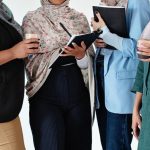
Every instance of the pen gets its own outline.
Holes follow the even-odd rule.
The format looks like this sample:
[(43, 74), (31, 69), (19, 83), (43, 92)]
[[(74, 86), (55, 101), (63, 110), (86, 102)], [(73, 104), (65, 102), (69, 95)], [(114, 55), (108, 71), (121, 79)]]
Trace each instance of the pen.
[(63, 24), (61, 22), (59, 23), (60, 25), (64, 30), (64, 32), (65, 30), (67, 34), (71, 37), (72, 37), (72, 36)]

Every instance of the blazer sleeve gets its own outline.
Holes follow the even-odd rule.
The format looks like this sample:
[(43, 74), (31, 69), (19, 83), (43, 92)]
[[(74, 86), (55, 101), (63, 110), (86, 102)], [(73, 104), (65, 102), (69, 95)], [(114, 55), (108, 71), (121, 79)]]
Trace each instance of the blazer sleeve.
[[(149, 22), (150, 18), (150, 12), (149, 7), (147, 7), (144, 5), (140, 5), (140, 2), (135, 3), (137, 4), (130, 4), (129, 8), (127, 10), (127, 23), (129, 35), (129, 38), (127, 38), (121, 37), (114, 33), (111, 33), (107, 27), (105, 27), (101, 30), (103, 30), (103, 34), (101, 36), (106, 43), (110, 45), (111, 45), (117, 49), (122, 52), (123, 57), (128, 57), (137, 58), (136, 47), (137, 49), (137, 40), (139, 39), (142, 32), (147, 23)], [(147, 6), (149, 4), (148, 2)], [(144, 11), (141, 11), (142, 10)]]
[(138, 92), (143, 93), (143, 89), (144, 79), (144, 62), (140, 61), (139, 63), (137, 72), (135, 80), (133, 87), (131, 91), (135, 93), (136, 92)]

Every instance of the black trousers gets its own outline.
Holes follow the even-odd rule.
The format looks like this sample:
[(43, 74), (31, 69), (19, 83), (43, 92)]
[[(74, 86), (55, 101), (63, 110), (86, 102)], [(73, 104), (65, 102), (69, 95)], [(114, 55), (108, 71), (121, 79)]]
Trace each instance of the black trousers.
[(105, 106), (105, 100), (104, 85), (104, 60), (103, 55), (102, 57), (99, 53), (96, 63), (96, 65), (97, 75), (96, 73), (98, 88), (97, 86), (98, 90), (98, 95), (100, 106), (100, 108), (96, 110), (97, 119), (99, 130), (101, 142), (103, 150), (106, 150), (106, 137), (107, 121), (107, 110)]
[[(57, 92), (58, 98), (54, 93), (50, 94), (50, 93), (46, 95), (53, 95), (51, 99), (45, 98), (43, 94), (39, 93), (30, 101), (30, 123), (33, 135), (34, 144), (35, 146), (35, 150), (91, 150), (92, 137), (91, 130), (91, 114), (89, 94), (85, 87), (79, 90), (83, 90), (84, 94), (79, 93), (76, 97), (71, 97), (71, 90), (75, 95), (74, 91), (80, 92), (77, 90), (73, 90), (73, 88), (79, 88), (77, 83), (79, 82), (80, 74), (78, 68), (74, 67), (67, 67), (59, 69), (54, 69), (52, 73), (47, 81), (41, 90), (41, 91), (47, 87), (48, 83), (53, 85), (51, 91), (58, 88)], [(74, 81), (77, 84), (73, 84)], [(69, 71), (69, 76), (67, 75)], [(58, 96), (62, 95), (62, 97)]]

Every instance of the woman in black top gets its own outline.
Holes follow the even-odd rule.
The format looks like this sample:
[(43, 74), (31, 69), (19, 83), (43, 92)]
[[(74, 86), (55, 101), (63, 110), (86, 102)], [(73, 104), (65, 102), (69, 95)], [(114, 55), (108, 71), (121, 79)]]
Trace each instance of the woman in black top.
[[(18, 115), (20, 111), (22, 105), (24, 92), (24, 63), (22, 59), (19, 59), (26, 57), (29, 53), (33, 53), (37, 52), (38, 48), (38, 44), (34, 44), (33, 42), (38, 42), (38, 39), (36, 39), (26, 40), (22, 41), (22, 32), (20, 27), (14, 20), (11, 12), (4, 3), (0, 0), (0, 150), (24, 150), (25, 148), (24, 146), (22, 134), (21, 127)], [(36, 49), (32, 50), (33, 47), (36, 47)]]

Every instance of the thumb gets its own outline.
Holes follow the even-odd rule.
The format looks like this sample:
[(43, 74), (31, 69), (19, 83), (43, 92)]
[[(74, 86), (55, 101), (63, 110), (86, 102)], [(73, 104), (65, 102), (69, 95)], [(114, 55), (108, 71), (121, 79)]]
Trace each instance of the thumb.
[(99, 12), (96, 12), (96, 15), (99, 21), (102, 19), (102, 18)]
[(86, 46), (84, 42), (82, 40), (81, 45), (84, 50), (86, 50)]

